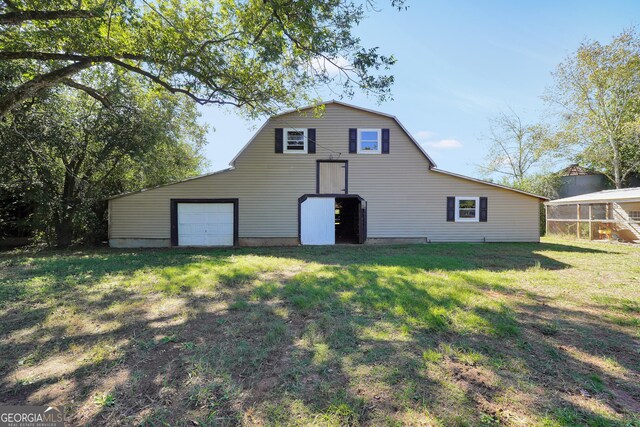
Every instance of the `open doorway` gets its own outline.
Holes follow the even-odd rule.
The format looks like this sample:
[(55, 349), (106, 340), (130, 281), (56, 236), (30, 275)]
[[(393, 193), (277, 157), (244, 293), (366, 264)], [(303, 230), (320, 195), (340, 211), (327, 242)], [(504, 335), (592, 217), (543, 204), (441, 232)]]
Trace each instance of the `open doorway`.
[(336, 197), (335, 202), (335, 243), (352, 244), (364, 243), (364, 211), (361, 200), (356, 197)]
[(366, 201), (357, 195), (347, 195), (343, 196), (333, 195), (307, 195), (301, 196), (298, 200), (299, 212), (298, 221), (298, 233), (301, 245), (312, 245), (355, 244), (362, 244), (366, 239), (367, 230), (366, 223)]

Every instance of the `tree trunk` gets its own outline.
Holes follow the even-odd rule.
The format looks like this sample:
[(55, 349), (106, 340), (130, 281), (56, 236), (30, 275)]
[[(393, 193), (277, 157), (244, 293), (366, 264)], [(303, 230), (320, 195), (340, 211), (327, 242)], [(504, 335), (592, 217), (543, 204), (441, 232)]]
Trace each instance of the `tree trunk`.
[(621, 163), (619, 149), (617, 145), (613, 135), (609, 135), (609, 142), (612, 148), (613, 152), (613, 168), (614, 182), (616, 189), (622, 188)]
[(73, 238), (73, 233), (72, 220), (71, 216), (62, 214), (64, 215), (55, 222), (56, 246), (61, 248), (65, 248), (71, 245)]
[(54, 217), (55, 221), (56, 245), (63, 248), (70, 246), (73, 240), (73, 219), (76, 209), (77, 201), (75, 197), (76, 178), (73, 173), (70, 167), (66, 166), (62, 195), (58, 212)]

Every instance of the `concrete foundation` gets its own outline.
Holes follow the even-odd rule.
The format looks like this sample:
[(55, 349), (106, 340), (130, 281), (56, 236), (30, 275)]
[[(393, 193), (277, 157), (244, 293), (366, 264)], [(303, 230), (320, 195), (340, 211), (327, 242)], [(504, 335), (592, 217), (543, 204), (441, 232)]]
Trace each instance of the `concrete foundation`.
[[(171, 247), (171, 243), (170, 239), (128, 238), (113, 238), (108, 241), (111, 248), (160, 248)], [(271, 238), (239, 238), (239, 246), (255, 247), (266, 246), (299, 246), (299, 238), (283, 238), (279, 237)]]
[(379, 245), (404, 244), (423, 244), (428, 243), (427, 238), (403, 238), (397, 237), (399, 238), (367, 238), (364, 244)]
[(301, 243), (298, 238), (289, 238), (277, 237), (267, 238), (245, 237), (239, 237), (239, 245), (242, 246), (256, 247), (259, 246), (297, 246)]
[(113, 238), (108, 241), (111, 248), (155, 248), (170, 247), (171, 243), (170, 239), (160, 239), (138, 238)]
[[(155, 239), (133, 238), (117, 238), (108, 240), (111, 248), (162, 248), (171, 247), (170, 239)], [(291, 238), (275, 237), (271, 238), (245, 237), (239, 237), (239, 246), (244, 247), (289, 246), (299, 246), (300, 242), (298, 238)], [(417, 244), (424, 244), (429, 243), (426, 238), (422, 237), (418, 238), (411, 238), (399, 237), (397, 238), (367, 238), (364, 244), (371, 245)], [(341, 246), (339, 244), (334, 246)]]

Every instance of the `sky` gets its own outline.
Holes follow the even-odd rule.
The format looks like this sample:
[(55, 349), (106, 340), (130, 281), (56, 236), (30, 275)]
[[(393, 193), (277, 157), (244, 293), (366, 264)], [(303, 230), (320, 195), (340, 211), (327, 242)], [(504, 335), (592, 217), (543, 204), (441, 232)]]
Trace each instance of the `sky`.
[[(625, 29), (638, 24), (640, 19), (640, 1), (573, 1), (567, 0), (539, 1), (451, 1), (407, 0), (408, 10), (399, 12), (390, 6), (390, 0), (377, 0), (377, 11), (369, 10), (367, 18), (354, 30), (366, 47), (378, 46), (381, 53), (392, 54), (398, 59), (391, 72), (395, 77), (392, 100), (381, 104), (361, 93), (343, 101), (363, 107), (395, 115), (433, 158), (439, 168), (469, 176), (482, 177), (479, 166), (483, 163), (488, 145), (489, 119), (512, 108), (525, 122), (534, 122), (549, 113), (541, 97), (552, 83), (552, 71), (585, 40), (595, 40), (606, 43)], [(210, 126), (205, 154), (209, 163), (208, 171), (226, 168), (229, 162), (247, 142), (265, 120), (249, 121), (239, 116), (233, 108), (201, 107), (202, 121)]]

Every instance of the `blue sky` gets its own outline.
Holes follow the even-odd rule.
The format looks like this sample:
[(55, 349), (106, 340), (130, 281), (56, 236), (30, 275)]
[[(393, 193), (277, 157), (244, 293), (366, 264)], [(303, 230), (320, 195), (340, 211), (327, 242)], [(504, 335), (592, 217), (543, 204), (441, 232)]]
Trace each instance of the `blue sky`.
[[(489, 132), (489, 118), (512, 107), (524, 120), (536, 121), (545, 111), (541, 96), (552, 81), (551, 73), (557, 64), (574, 51), (584, 39), (592, 39), (607, 43), (624, 29), (637, 24), (640, 17), (640, 1), (439, 1), (407, 0), (410, 10), (398, 12), (390, 7), (388, 0), (377, 0), (380, 12), (370, 11), (369, 16), (355, 31), (366, 47), (379, 46), (382, 53), (393, 53), (398, 61), (392, 71), (396, 79), (393, 89), (394, 100), (380, 104), (362, 94), (346, 102), (395, 115), (425, 148), (441, 169), (472, 176), (481, 176), (476, 165), (482, 163), (487, 145), (483, 136)], [(241, 118), (233, 108), (201, 107), (203, 121), (211, 126), (205, 151), (211, 170), (223, 169), (263, 122), (251, 122)]]

